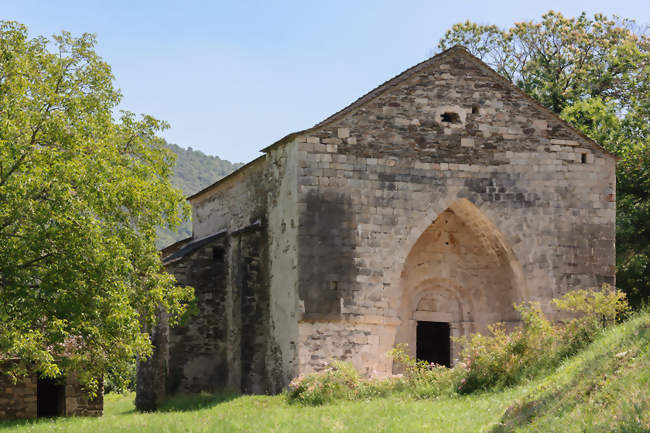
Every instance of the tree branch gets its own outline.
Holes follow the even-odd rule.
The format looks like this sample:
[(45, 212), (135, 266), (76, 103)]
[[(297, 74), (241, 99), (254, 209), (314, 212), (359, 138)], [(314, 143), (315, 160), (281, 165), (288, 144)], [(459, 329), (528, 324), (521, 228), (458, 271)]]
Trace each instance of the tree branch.
[(52, 255), (52, 253), (48, 253), (36, 258), (24, 263), (15, 266), (19, 269), (24, 269), (31, 266), (40, 261), (43, 260)]

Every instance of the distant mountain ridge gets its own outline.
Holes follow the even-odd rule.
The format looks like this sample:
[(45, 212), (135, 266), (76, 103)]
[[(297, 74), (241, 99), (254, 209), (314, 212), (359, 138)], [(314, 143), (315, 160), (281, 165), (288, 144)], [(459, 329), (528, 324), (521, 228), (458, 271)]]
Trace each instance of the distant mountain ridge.
[[(172, 143), (167, 143), (167, 147), (177, 156), (174, 172), (171, 182), (175, 187), (179, 188), (184, 192), (185, 196), (189, 196), (210, 185), (241, 167), (244, 163), (232, 163), (216, 156), (208, 155), (191, 147), (185, 148)], [(157, 242), (157, 247), (162, 248), (182, 239), (192, 236), (191, 221), (185, 221), (179, 228), (177, 232), (172, 232), (168, 230), (159, 230)]]

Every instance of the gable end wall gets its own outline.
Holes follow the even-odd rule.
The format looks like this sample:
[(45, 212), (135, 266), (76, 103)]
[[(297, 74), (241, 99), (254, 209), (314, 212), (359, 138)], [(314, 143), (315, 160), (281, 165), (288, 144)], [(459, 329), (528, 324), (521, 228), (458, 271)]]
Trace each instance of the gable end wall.
[[(341, 117), (299, 137), (298, 202), (300, 229), (298, 237), (300, 302), (304, 304), (301, 322), (299, 355), (301, 373), (322, 368), (331, 358), (348, 359), (368, 373), (386, 374), (392, 370), (385, 354), (394, 344), (398, 318), (401, 266), (419, 235), (446, 209), (460, 198), (467, 198), (487, 216), (503, 234), (521, 264), (527, 287), (520, 288), (520, 299), (539, 301), (552, 316), (549, 300), (575, 288), (599, 287), (603, 283), (614, 283), (615, 201), (615, 160), (515, 90), (463, 55), (453, 54), (443, 58)], [(507, 318), (491, 314), (488, 304), (482, 317), (451, 332), (457, 335), (482, 330), (488, 322), (517, 319), (516, 315)], [(442, 122), (444, 113), (457, 113), (457, 123)]]

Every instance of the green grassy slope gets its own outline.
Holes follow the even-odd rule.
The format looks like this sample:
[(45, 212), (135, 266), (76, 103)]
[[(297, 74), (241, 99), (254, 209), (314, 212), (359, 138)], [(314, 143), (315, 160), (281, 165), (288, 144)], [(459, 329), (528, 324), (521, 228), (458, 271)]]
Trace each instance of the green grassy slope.
[(524, 385), (504, 391), (437, 400), (414, 400), (400, 395), (366, 401), (340, 402), (324, 406), (308, 407), (289, 405), (283, 396), (200, 396), (169, 401), (162, 412), (147, 414), (134, 413), (133, 395), (124, 396), (108, 395), (106, 400), (104, 417), (97, 419), (86, 418), (9, 422), (0, 423), (0, 432), (274, 432), (512, 432), (650, 432), (650, 313), (645, 313), (608, 331), (589, 347), (548, 376)]
[(586, 350), (569, 360), (554, 373), (536, 383), (533, 389), (511, 406), (501, 419), (501, 425), (495, 428), (495, 432), (650, 432), (650, 314), (646, 313), (609, 330)]
[[(200, 151), (189, 148), (183, 148), (175, 144), (166, 144), (177, 156), (172, 183), (175, 187), (179, 188), (184, 192), (185, 196), (191, 195), (210, 185), (243, 165), (240, 163), (232, 163), (215, 156), (207, 155)], [(191, 234), (191, 225), (190, 221), (185, 221), (175, 233), (168, 230), (160, 230), (158, 234), (157, 247), (162, 248), (179, 240), (189, 237)]]

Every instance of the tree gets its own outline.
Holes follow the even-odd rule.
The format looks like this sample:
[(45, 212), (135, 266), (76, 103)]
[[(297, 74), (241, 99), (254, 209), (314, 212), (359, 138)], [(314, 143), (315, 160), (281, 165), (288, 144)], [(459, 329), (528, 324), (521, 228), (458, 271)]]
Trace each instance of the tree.
[(151, 351), (149, 339), (143, 329), (154, 322), (159, 307), (166, 309), (178, 321), (192, 295), (192, 289), (177, 286), (172, 276), (164, 272), (154, 241), (157, 226), (176, 227), (189, 211), (180, 191), (170, 186), (174, 156), (155, 135), (167, 125), (145, 114), (141, 119), (125, 111), (117, 121), (113, 114), (122, 96), (113, 86), (111, 68), (94, 52), (95, 36), (87, 34), (77, 38), (66, 32), (52, 38), (29, 38), (26, 27), (14, 22), (0, 21), (0, 357), (18, 359), (7, 372), (15, 378), (33, 371), (51, 378), (74, 372), (91, 393), (98, 389), (98, 382), (109, 367), (118, 378), (128, 377), (131, 359), (136, 356), (146, 357)]
[(541, 22), (517, 22), (508, 30), (492, 25), (480, 25), (468, 21), (453, 25), (439, 42), (438, 49), (444, 49), (457, 44), (463, 45), (471, 52), (534, 98), (620, 158), (617, 171), (617, 283), (635, 305), (648, 301), (650, 294), (650, 41), (647, 27), (639, 27), (633, 20), (596, 14), (592, 19), (583, 14), (576, 18), (565, 18), (562, 14), (551, 11), (542, 16)]

